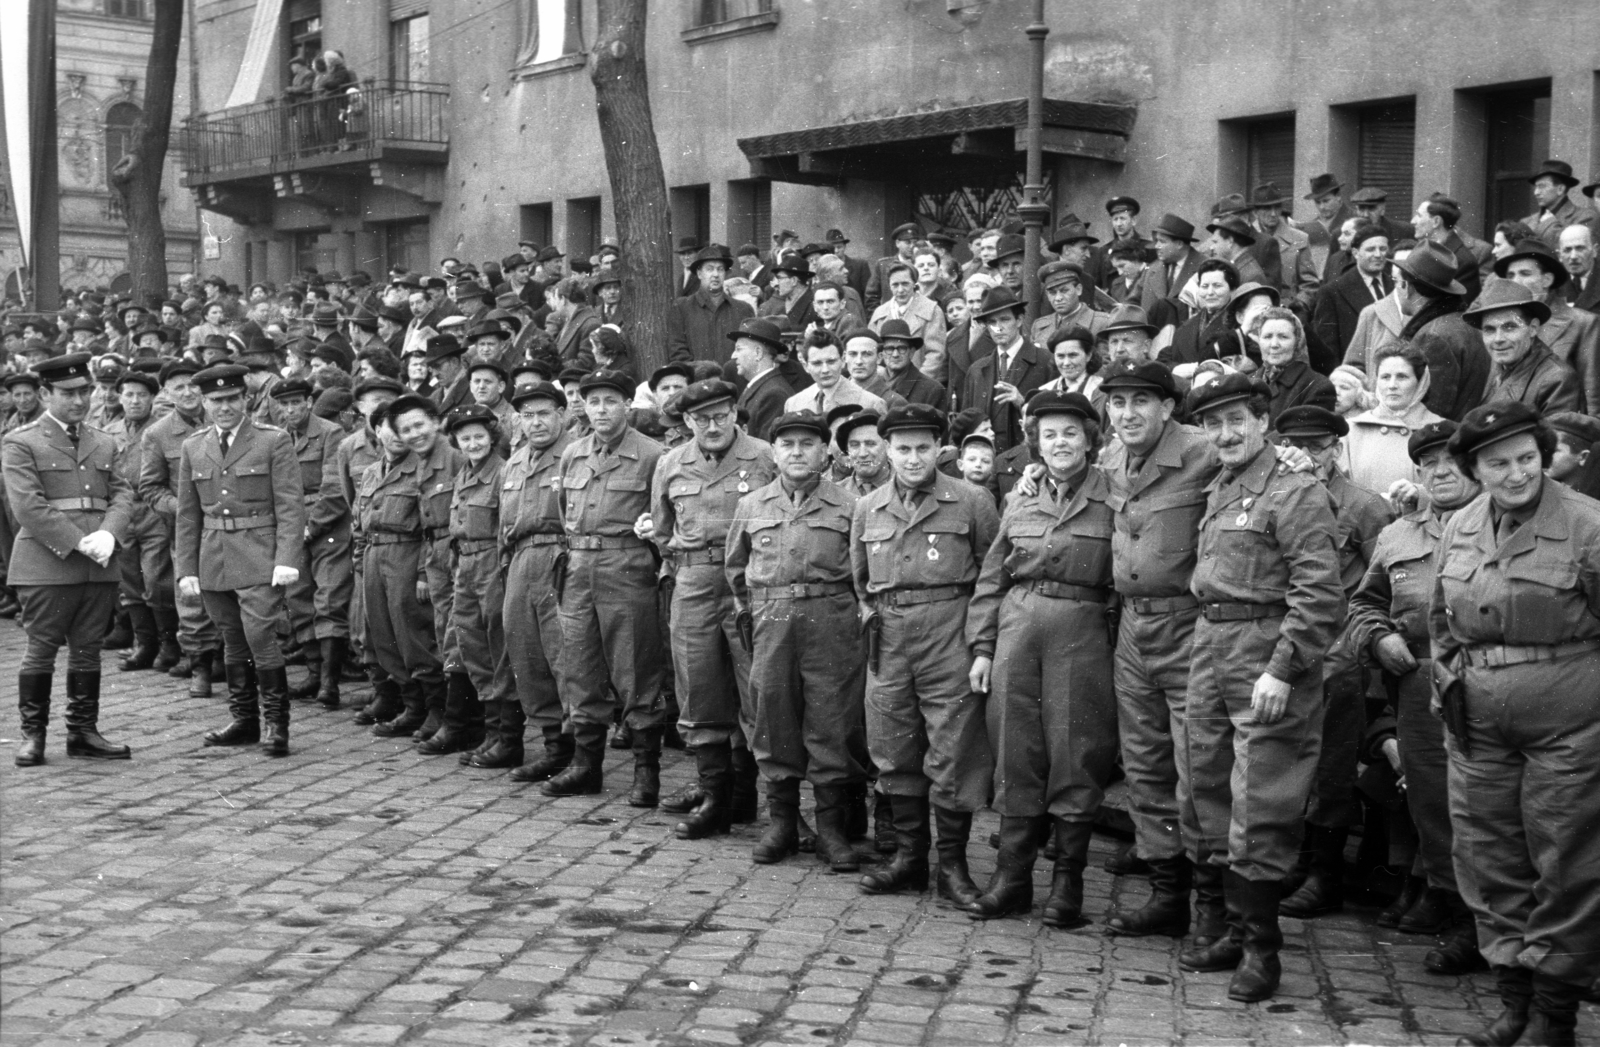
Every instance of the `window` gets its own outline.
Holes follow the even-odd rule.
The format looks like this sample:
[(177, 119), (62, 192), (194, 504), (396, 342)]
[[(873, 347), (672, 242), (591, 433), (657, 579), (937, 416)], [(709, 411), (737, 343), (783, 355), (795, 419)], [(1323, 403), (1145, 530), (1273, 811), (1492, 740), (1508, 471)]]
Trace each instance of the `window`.
[(596, 252), (602, 240), (601, 221), (602, 201), (600, 197), (569, 199), (567, 207), (566, 252), (572, 259), (588, 259)]
[(120, 18), (144, 20), (150, 16), (146, 0), (105, 0), (104, 11), (107, 16)]
[(429, 15), (424, 13), (390, 22), (390, 64), (392, 79), (401, 84), (426, 82), (429, 78)]
[(1551, 101), (1549, 81), (1539, 85), (1487, 93), (1482, 96), (1485, 134), (1486, 183), (1484, 229), (1491, 230), (1500, 221), (1524, 217), (1536, 209), (1528, 179), (1549, 154)]
[(1408, 211), (1413, 201), (1416, 124), (1415, 101), (1409, 100), (1364, 107), (1357, 112), (1357, 129), (1356, 188), (1380, 188), (1388, 194), (1390, 214), (1398, 215)]
[(1294, 186), (1295, 162), (1295, 117), (1291, 116), (1251, 121), (1245, 128), (1246, 175), (1244, 190), (1247, 194), (1252, 188), (1265, 182), (1273, 182), (1283, 190)]
[(522, 10), (523, 39), (515, 61), (517, 67), (541, 66), (581, 53), (584, 49), (581, 37), (581, 0), (521, 0)]
[(297, 274), (311, 268), (322, 270), (332, 267), (333, 251), (323, 251), (320, 246), (321, 232), (295, 232), (293, 236), (294, 258), (295, 269)]
[(137, 123), (143, 114), (138, 106), (125, 102), (119, 102), (112, 106), (106, 116), (104, 130), (104, 152), (106, 187), (112, 188), (112, 173), (118, 162), (133, 149)]
[(772, 0), (695, 0), (694, 10), (695, 26), (705, 26), (772, 13)]
[(383, 226), (384, 245), (384, 262), (387, 267), (402, 266), (411, 272), (426, 273), (430, 267), (429, 236), (429, 221), (424, 220), (390, 224)]
[(550, 202), (540, 204), (524, 205), (520, 206), (520, 239), (530, 241), (537, 244), (542, 248), (551, 245), (553, 238), (553, 206)]
[(710, 241), (710, 185), (697, 185), (669, 189), (670, 225), (674, 239), (692, 235), (702, 246)]
[(727, 245), (732, 249), (749, 242), (763, 248), (768, 242), (771, 231), (771, 182), (765, 179), (732, 180), (728, 184), (728, 214)]

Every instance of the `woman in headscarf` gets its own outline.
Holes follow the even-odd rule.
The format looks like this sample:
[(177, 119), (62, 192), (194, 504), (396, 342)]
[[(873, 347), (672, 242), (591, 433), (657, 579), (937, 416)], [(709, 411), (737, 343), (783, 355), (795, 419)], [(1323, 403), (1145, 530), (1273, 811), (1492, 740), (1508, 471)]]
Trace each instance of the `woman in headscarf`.
[(1259, 348), (1262, 364), (1256, 376), (1270, 387), (1269, 420), (1274, 422), (1283, 411), (1291, 407), (1311, 405), (1334, 411), (1338, 396), (1330, 380), (1310, 367), (1303, 325), (1294, 312), (1284, 307), (1272, 307), (1256, 315), (1247, 332), (1247, 337)]
[(1340, 463), (1354, 484), (1386, 496), (1396, 480), (1416, 481), (1416, 468), (1406, 450), (1411, 434), (1442, 419), (1422, 404), (1431, 383), (1425, 355), (1410, 344), (1394, 344), (1379, 351), (1374, 359), (1376, 407), (1349, 418), (1350, 432), (1344, 441)]

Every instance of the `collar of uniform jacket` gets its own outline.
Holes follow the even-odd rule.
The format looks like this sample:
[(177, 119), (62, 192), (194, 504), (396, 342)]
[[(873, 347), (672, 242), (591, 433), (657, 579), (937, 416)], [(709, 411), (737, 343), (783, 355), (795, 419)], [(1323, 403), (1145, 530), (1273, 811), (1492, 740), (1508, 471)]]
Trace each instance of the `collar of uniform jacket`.
[(1268, 481), (1279, 464), (1274, 446), (1268, 443), (1258, 454), (1246, 468), (1230, 479), (1225, 479), (1226, 471), (1220, 472), (1207, 487), (1208, 493), (1220, 491), (1232, 486), (1236, 486), (1253, 494), (1258, 495), (1265, 490)]
[(1504, 560), (1534, 548), (1536, 536), (1556, 541), (1565, 541), (1571, 536), (1568, 522), (1561, 511), (1561, 498), (1549, 488), (1554, 481), (1546, 479), (1539, 503), (1532, 518), (1522, 525), (1503, 546), (1497, 544), (1488, 494), (1480, 494), (1476, 504), (1462, 509), (1473, 508), (1479, 511), (1457, 513), (1457, 529), (1460, 534), (1474, 536), (1475, 544), (1484, 552), (1486, 561)]

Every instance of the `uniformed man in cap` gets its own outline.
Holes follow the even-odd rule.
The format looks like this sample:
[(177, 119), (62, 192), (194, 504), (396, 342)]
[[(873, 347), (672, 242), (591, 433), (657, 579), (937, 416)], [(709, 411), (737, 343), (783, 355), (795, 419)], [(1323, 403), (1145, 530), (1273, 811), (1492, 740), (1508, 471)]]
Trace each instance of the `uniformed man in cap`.
[(41, 417), (45, 408), (39, 397), (40, 381), (37, 374), (31, 370), (22, 370), (5, 377), (3, 383), (11, 397), (13, 410), (5, 425), (4, 432), (8, 432), (29, 424)]
[(509, 385), (509, 375), (504, 365), (496, 360), (479, 356), (468, 362), (467, 371), (472, 403), (486, 408), (494, 415), (496, 422), (496, 452), (503, 461), (510, 452), (511, 441), (516, 425), (515, 411), (505, 395)]
[(190, 436), (182, 446), (177, 487), (177, 517), (173, 556), (179, 591), (191, 598), (199, 596), (223, 640), (231, 723), (204, 736), (206, 745), (242, 745), (262, 741), (261, 718), (268, 720), (264, 751), (273, 756), (288, 755), (289, 710), (285, 664), (276, 633), (283, 591), (296, 583), (304, 558), (305, 513), (301, 476), (291, 437), (283, 430), (251, 421), (246, 414), (246, 367), (223, 365), (199, 372), (193, 379), (205, 398), (211, 424)]
[(1034, 321), (1029, 337), (1036, 346), (1047, 346), (1051, 335), (1061, 330), (1068, 330), (1075, 326), (1082, 326), (1098, 337), (1108, 320), (1108, 314), (1098, 311), (1087, 300), (1086, 290), (1094, 287), (1091, 277), (1083, 267), (1070, 262), (1057, 260), (1041, 267), (1037, 275), (1052, 312)]
[[(878, 258), (872, 265), (863, 296), (863, 305), (870, 315), (882, 302), (889, 286), (888, 273), (891, 266), (898, 265), (913, 266), (915, 243), (924, 239), (924, 231), (918, 222), (908, 222), (897, 226), (891, 233), (890, 238), (895, 253)], [(775, 265), (780, 259), (774, 258)]]
[(125, 672), (154, 668), (164, 672), (175, 665), (180, 657), (177, 639), (177, 621), (172, 586), (170, 538), (165, 523), (136, 490), (142, 469), (143, 434), (153, 423), (153, 403), (160, 386), (158, 379), (150, 373), (131, 370), (120, 374), (117, 386), (122, 412), (105, 428), (117, 445), (117, 471), (135, 492), (127, 534), (118, 551), (122, 601), (133, 621), (134, 645), (119, 665)]
[(750, 650), (740, 636), (732, 594), (724, 568), (726, 536), (738, 502), (746, 494), (771, 482), (777, 476), (770, 445), (743, 432), (737, 424), (734, 385), (717, 379), (693, 383), (680, 396), (678, 406), (693, 433), (693, 439), (659, 457), (651, 484), (653, 501), (650, 513), (639, 521), (634, 533), (656, 543), (671, 564), (673, 581), (669, 619), (676, 688), (680, 703), (679, 728), (696, 757), (700, 800), (676, 828), (679, 838), (694, 839), (727, 832), (731, 820), (752, 821), (756, 818), (756, 764), (747, 741), (750, 721)]
[[(570, 766), (573, 754), (572, 729), (564, 728), (562, 639), (556, 584), (566, 562), (559, 464), (571, 440), (565, 424), (566, 396), (559, 385), (542, 383), (516, 391), (512, 398), (526, 442), (513, 453), (503, 472), (500, 511), (502, 558), (507, 564), (503, 611), (507, 649), (516, 689), (515, 697), (486, 703), (486, 741), (468, 760), (472, 767), (512, 767), (511, 779), (521, 782), (545, 781)], [(542, 756), (524, 763), (524, 731), (531, 722), (543, 742)]]
[(43, 363), (36, 368), (43, 391), (42, 416), (6, 434), (0, 446), (5, 492), (18, 528), (8, 558), (8, 584), (16, 589), (27, 643), (18, 678), (18, 696), (23, 739), (15, 760), (20, 767), (43, 764), (55, 662), (60, 647), (67, 646), (67, 755), (105, 759), (128, 759), (129, 748), (109, 743), (98, 734), (101, 644), (116, 607), (118, 574), (113, 558), (128, 529), (135, 494), (116, 466), (117, 447), (111, 436), (84, 423), (93, 389), (89, 353), (73, 353)]
[(828, 418), (841, 459), (848, 468), (839, 482), (842, 487), (858, 498), (888, 483), (894, 474), (889, 464), (887, 443), (878, 426), (883, 417), (876, 411), (856, 409), (836, 418), (836, 414), (856, 405), (842, 405), (830, 412)]
[(758, 863), (773, 863), (797, 851), (800, 839), (800, 780), (811, 781), (817, 805), (816, 854), (836, 872), (855, 871), (860, 863), (849, 841), (849, 814), (859, 806), (867, 774), (864, 723), (865, 654), (849, 560), (850, 526), (857, 498), (826, 478), (830, 430), (825, 420), (811, 411), (781, 415), (772, 430), (778, 478), (740, 498), (727, 537), (725, 572), (733, 597), (736, 620), (748, 620), (752, 733), (749, 740), (767, 787), (771, 824), (752, 852)]
[(939, 472), (934, 465), (945, 429), (943, 413), (915, 403), (889, 412), (878, 427), (888, 444), (894, 480), (860, 499), (852, 516), (851, 569), (875, 653), (869, 668), (866, 701), (868, 750), (879, 773), (879, 788), (890, 797), (898, 849), (892, 864), (861, 879), (867, 894), (927, 889), (930, 805), (938, 826), (938, 894), (964, 907), (980, 895), (967, 870), (966, 853), (972, 814), (987, 803), (992, 764), (981, 706), (970, 687), (971, 658), (963, 640), (968, 600), (999, 522), (993, 499), (985, 491)]
[(1268, 389), (1245, 375), (1226, 375), (1191, 394), (1189, 408), (1215, 449), (1223, 469), (1208, 488), (1191, 591), (1202, 606), (1194, 635), (1187, 701), (1188, 777), (1179, 787), (1191, 860), (1222, 866), (1230, 933), (1205, 947), (1183, 950), (1179, 964), (1191, 971), (1236, 970), (1229, 987), (1229, 997), (1250, 1002), (1272, 996), (1280, 978), (1278, 910), (1282, 880), (1290, 874), (1300, 847), (1301, 824), (1314, 779), (1323, 713), (1322, 660), (1344, 617), (1331, 498), (1316, 478), (1287, 470), (1268, 443)]
[(630, 805), (655, 808), (659, 801), (659, 764), (666, 705), (662, 694), (663, 637), (657, 598), (658, 553), (634, 532), (635, 523), (653, 506), (651, 482), (663, 446), (635, 431), (628, 422), (628, 406), (634, 391), (630, 377), (618, 371), (596, 371), (579, 383), (592, 431), (566, 448), (561, 457), (562, 508), (569, 553), (563, 576), (559, 581), (563, 668), (568, 676), (567, 715), (573, 729), (575, 751), (572, 765), (542, 786), (545, 795), (562, 796), (600, 792), (605, 733), (614, 709), (608, 683), (622, 705), (626, 726), (632, 730), (635, 769)]
[[(140, 480), (138, 485), (140, 497), (161, 517), (168, 529), (169, 549), (175, 544), (179, 472), (183, 443), (206, 426), (204, 400), (193, 378), (201, 368), (193, 362), (179, 359), (166, 362), (160, 373), (163, 395), (171, 401), (173, 411), (149, 426), (142, 436)], [(190, 697), (210, 697), (213, 678), (223, 675), (221, 640), (198, 595), (189, 595), (176, 587), (176, 576), (162, 578), (161, 585), (174, 588), (178, 641), (184, 657), (168, 671), (175, 678), (189, 678)]]
[(291, 688), (290, 697), (297, 700), (317, 700), (331, 706), (337, 704), (339, 676), (343, 662), (340, 639), (347, 632), (345, 605), (349, 599), (348, 540), (341, 542), (338, 535), (320, 533), (316, 541), (309, 540), (312, 521), (322, 494), (324, 472), (337, 456), (338, 445), (346, 437), (342, 427), (312, 414), (313, 388), (306, 379), (288, 379), (274, 385), (272, 392), (283, 427), (292, 439), (300, 476), (308, 526), (304, 562), (295, 564), (300, 576), (287, 591), (285, 600), (293, 641), (299, 645), (308, 669), (308, 680), (304, 686)]
[(307, 543), (313, 546), (327, 545), (328, 565), (333, 568), (325, 587), (331, 610), (343, 612), (343, 632), (339, 631), (340, 619), (333, 616), (335, 634), (323, 657), (325, 685), (330, 676), (336, 687), (319, 689), (318, 701), (327, 708), (339, 707), (338, 675), (330, 673), (329, 656), (341, 664), (351, 656), (357, 665), (364, 666), (373, 683), (373, 698), (354, 720), (362, 726), (393, 718), (401, 712), (398, 685), (381, 667), (366, 638), (365, 591), (362, 548), (353, 535), (360, 480), (367, 467), (383, 457), (380, 442), (372, 420), (377, 412), (405, 392), (405, 387), (395, 379), (380, 376), (357, 382), (352, 391), (362, 425), (339, 441), (332, 461), (325, 465), (320, 497), (308, 512)]
[(423, 742), (443, 726), (445, 710), (452, 697), (459, 704), (476, 700), (473, 684), (464, 664), (452, 616), (454, 591), (450, 532), (450, 512), (455, 478), (466, 461), (439, 429), (445, 415), (424, 419), (425, 411), (403, 417), (397, 409), (390, 416), (397, 433), (419, 459), (412, 479), (419, 499), (418, 508), (426, 542), (423, 560), (423, 592), (432, 609), (435, 637), (447, 679), (447, 689), (444, 695), (429, 694), (425, 719), (413, 737)]
[(1550, 478), (1560, 481), (1583, 493), (1591, 493), (1584, 489), (1589, 468), (1596, 455), (1595, 448), (1600, 442), (1600, 418), (1575, 412), (1557, 412), (1546, 416), (1545, 420), (1555, 432), (1557, 443), (1548, 472)]

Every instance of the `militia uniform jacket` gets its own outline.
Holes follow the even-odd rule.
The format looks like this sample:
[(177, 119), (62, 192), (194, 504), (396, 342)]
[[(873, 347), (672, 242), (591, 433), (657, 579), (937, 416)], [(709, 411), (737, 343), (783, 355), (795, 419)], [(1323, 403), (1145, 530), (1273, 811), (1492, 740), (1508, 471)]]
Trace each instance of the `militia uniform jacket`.
[(823, 477), (797, 507), (781, 479), (777, 479), (739, 499), (727, 536), (725, 570), (738, 607), (747, 608), (752, 604), (752, 590), (797, 586), (818, 586), (817, 596), (836, 586), (839, 592), (852, 591), (850, 540), (852, 518), (859, 499), (851, 491)]
[(310, 540), (315, 541), (351, 519), (352, 508), (356, 501), (359, 481), (366, 468), (382, 456), (375, 435), (364, 425), (338, 442), (333, 458), (325, 463), (321, 487), (321, 496), (308, 511), (308, 530)]
[(1400, 635), (1415, 658), (1429, 658), (1429, 609), (1435, 586), (1436, 553), (1445, 525), (1453, 511), (1439, 513), (1430, 508), (1416, 511), (1394, 521), (1380, 533), (1362, 581), (1350, 600), (1347, 643), (1365, 661), (1374, 658), (1374, 643), (1393, 633)]
[(1347, 595), (1352, 594), (1361, 582), (1373, 557), (1379, 536), (1394, 518), (1388, 503), (1376, 493), (1355, 483), (1342, 472), (1334, 469), (1325, 484), (1335, 506), (1335, 542), (1339, 557), (1339, 568), (1342, 585)]
[(174, 410), (164, 417), (150, 424), (141, 435), (141, 466), (138, 487), (140, 497), (169, 523), (176, 517), (179, 470), (183, 444), (193, 435), (205, 427), (204, 417), (186, 418), (180, 411)]
[(560, 461), (572, 439), (565, 431), (548, 447), (539, 451), (526, 443), (514, 452), (503, 470), (500, 515), (502, 542), (506, 553), (515, 553), (523, 539), (541, 535), (548, 544), (559, 544), (564, 535), (561, 506)]
[(117, 469), (117, 447), (113, 436), (80, 422), (78, 445), (74, 447), (63, 426), (46, 411), (36, 419), (6, 434), (0, 446), (6, 496), (18, 526), (7, 566), (7, 584), (14, 586), (69, 585), (118, 582), (120, 574), (115, 556), (104, 568), (75, 548), (85, 535), (104, 529), (122, 543), (132, 520), (134, 491)]
[(501, 490), (506, 462), (496, 451), (492, 451), (477, 467), (465, 462), (454, 478), (450, 509), (449, 532), (455, 557), (470, 556), (499, 549)]
[(1138, 464), (1131, 460), (1125, 445), (1115, 441), (1101, 456), (1100, 467), (1111, 485), (1107, 501), (1115, 513), (1112, 546), (1115, 588), (1124, 600), (1180, 600), (1188, 595), (1197, 557), (1200, 523), (1205, 515), (1209, 488), (1221, 469), (1214, 449), (1200, 430), (1168, 420), (1154, 448)]
[(713, 458), (694, 440), (665, 452), (657, 461), (652, 482), (654, 504), (651, 511), (658, 545), (666, 556), (707, 549), (723, 549), (736, 507), (745, 495), (776, 480), (777, 472), (770, 445), (741, 431), (719, 460)]
[(295, 454), (301, 473), (303, 496), (309, 515), (322, 496), (322, 481), (329, 463), (336, 460), (339, 446), (346, 436), (342, 426), (313, 415), (308, 415), (304, 428), (297, 432), (288, 430), (294, 445)]
[(858, 598), (872, 607), (884, 591), (933, 589), (951, 586), (971, 590), (978, 578), (983, 560), (999, 529), (999, 516), (992, 496), (984, 489), (935, 471), (932, 484), (920, 491), (915, 511), (905, 508), (898, 482), (889, 482), (858, 500), (852, 523), (851, 562)]
[(300, 469), (290, 434), (276, 427), (262, 425), (246, 418), (235, 433), (227, 454), (223, 455), (216, 426), (208, 426), (183, 443), (177, 495), (178, 503), (173, 557), (176, 578), (197, 577), (203, 590), (228, 591), (270, 584), (274, 566), (294, 567), (304, 560), (305, 509)]
[(116, 446), (116, 470), (134, 492), (132, 520), (137, 523), (150, 512), (150, 507), (143, 499), (138, 489), (142, 466), (143, 435), (156, 421), (153, 416), (149, 417), (139, 426), (134, 426), (123, 414), (104, 426), (104, 431), (113, 438)]
[(1291, 683), (1319, 666), (1343, 623), (1346, 608), (1335, 549), (1336, 529), (1333, 500), (1321, 482), (1311, 475), (1293, 473), (1277, 462), (1274, 449), (1267, 445), (1243, 469), (1231, 476), (1221, 472), (1207, 488), (1208, 499), (1200, 530), (1197, 561), (1190, 590), (1202, 604), (1252, 604), (1278, 608), (1283, 615), (1276, 644), (1265, 671), (1278, 680)]
[(560, 466), (564, 525), (569, 538), (587, 537), (636, 539), (633, 528), (640, 515), (651, 510), (651, 483), (656, 465), (666, 448), (630, 427), (624, 432), (614, 449), (606, 450), (593, 432), (571, 443), (563, 452)]

